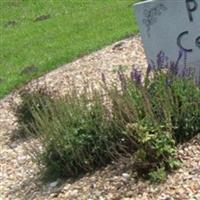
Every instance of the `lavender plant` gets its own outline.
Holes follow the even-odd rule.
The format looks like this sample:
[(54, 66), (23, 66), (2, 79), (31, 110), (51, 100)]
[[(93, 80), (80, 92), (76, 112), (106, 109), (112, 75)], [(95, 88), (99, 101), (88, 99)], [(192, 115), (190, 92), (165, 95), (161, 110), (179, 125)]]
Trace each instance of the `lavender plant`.
[(170, 62), (163, 52), (159, 52), (157, 60), (157, 64), (149, 65), (143, 78), (141, 72), (134, 67), (131, 72), (130, 76), (126, 76), (123, 71), (118, 71), (118, 83), (111, 85), (107, 85), (106, 76), (102, 74), (103, 87), (97, 90), (92, 87), (88, 88), (84, 88), (82, 93), (75, 88), (67, 95), (63, 98), (58, 99), (54, 99), (35, 93), (25, 94), (22, 103), (26, 109), (19, 109), (19, 113), (23, 114), (19, 120), (20, 126), (25, 126), (27, 134), (35, 133), (42, 148), (35, 148), (33, 157), (44, 173), (56, 176), (76, 176), (82, 173), (91, 171), (121, 157), (131, 157), (134, 161), (133, 169), (137, 171), (139, 175), (150, 178), (153, 180), (162, 180), (165, 176), (167, 171), (176, 168), (179, 164), (176, 153), (176, 143), (187, 140), (200, 132), (200, 89), (196, 84), (191, 73), (185, 67), (182, 73), (179, 73), (179, 63), (185, 54), (180, 51), (179, 56), (175, 62)]
[[(46, 177), (50, 177), (52, 178), (60, 176), (65, 177), (73, 177), (86, 172), (93, 171), (95, 168), (103, 166), (113, 160), (119, 158), (119, 154), (125, 151), (119, 142), (125, 137), (117, 128), (118, 128), (111, 118), (109, 109), (104, 105), (102, 93), (94, 89), (85, 89), (83, 94), (81, 94), (75, 89), (63, 98), (54, 100), (48, 103), (48, 106), (41, 110), (37, 109), (36, 105), (33, 105), (33, 110), (32, 114), (34, 118), (38, 139), (44, 151), (36, 150), (35, 149), (37, 156), (33, 158), (41, 168)], [(29, 129), (30, 133), (33, 130)]]
[(176, 62), (170, 62), (170, 65), (166, 65), (165, 67), (167, 71), (159, 71), (154, 72), (154, 78), (146, 84), (148, 94), (150, 95), (150, 99), (152, 103), (153, 107), (153, 111), (161, 121), (168, 119), (172, 125), (173, 129), (173, 134), (177, 142), (180, 142), (188, 139), (199, 133), (200, 133), (200, 125), (198, 122), (200, 119), (200, 90), (197, 83), (196, 84), (196, 79), (200, 79), (200, 77), (196, 77), (192, 68), (185, 66), (180, 68), (179, 63), (182, 58), (186, 61), (187, 56), (186, 56), (185, 52), (180, 51)]

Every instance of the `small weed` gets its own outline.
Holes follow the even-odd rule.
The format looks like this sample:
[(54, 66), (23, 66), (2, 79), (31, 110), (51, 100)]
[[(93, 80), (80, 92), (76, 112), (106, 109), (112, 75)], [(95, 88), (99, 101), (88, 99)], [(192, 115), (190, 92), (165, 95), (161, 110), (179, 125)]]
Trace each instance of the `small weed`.
[(161, 182), (165, 180), (167, 176), (167, 175), (166, 171), (164, 167), (160, 167), (162, 168), (158, 168), (157, 170), (153, 171), (148, 174), (149, 178), (152, 182)]

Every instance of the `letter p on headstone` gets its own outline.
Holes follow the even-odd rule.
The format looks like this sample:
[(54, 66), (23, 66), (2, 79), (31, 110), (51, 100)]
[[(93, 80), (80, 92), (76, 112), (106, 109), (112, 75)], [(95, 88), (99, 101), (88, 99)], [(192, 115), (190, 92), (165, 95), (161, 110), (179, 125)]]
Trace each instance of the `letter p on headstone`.
[(186, 0), (186, 5), (188, 12), (188, 14), (190, 21), (193, 21), (193, 17), (192, 12), (196, 11), (198, 7), (198, 5), (196, 0)]

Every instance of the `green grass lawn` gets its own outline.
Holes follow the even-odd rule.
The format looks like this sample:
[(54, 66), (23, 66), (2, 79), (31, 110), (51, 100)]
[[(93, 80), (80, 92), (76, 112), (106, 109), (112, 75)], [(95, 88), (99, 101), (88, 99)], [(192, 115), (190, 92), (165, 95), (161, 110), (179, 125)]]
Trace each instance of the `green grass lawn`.
[[(138, 31), (133, 13), (132, 4), (137, 0), (31, 0), (1, 0), (0, 3), (0, 99), (15, 88), (19, 87), (26, 82), (47, 72), (63, 64), (71, 61), (83, 55), (98, 49), (108, 44), (130, 35)], [(34, 66), (31, 73), (24, 72), (29, 66)]]

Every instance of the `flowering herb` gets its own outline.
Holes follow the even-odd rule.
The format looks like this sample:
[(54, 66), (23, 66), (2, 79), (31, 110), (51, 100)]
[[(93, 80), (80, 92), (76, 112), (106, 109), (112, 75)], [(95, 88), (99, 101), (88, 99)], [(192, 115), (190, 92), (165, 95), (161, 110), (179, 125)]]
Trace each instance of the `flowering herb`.
[(170, 72), (174, 75), (178, 75), (179, 68), (178, 70), (179, 66), (179, 64), (184, 52), (185, 51), (181, 50), (180, 49), (178, 57), (176, 61), (177, 62), (171, 62), (169, 68)]
[(135, 68), (133, 68), (131, 72), (131, 80), (137, 83), (138, 84), (142, 83), (141, 82), (142, 74), (141, 76), (141, 71), (140, 71)]
[(162, 68), (164, 65), (165, 59), (165, 55), (163, 51), (160, 51), (157, 56), (157, 63), (158, 69)]

